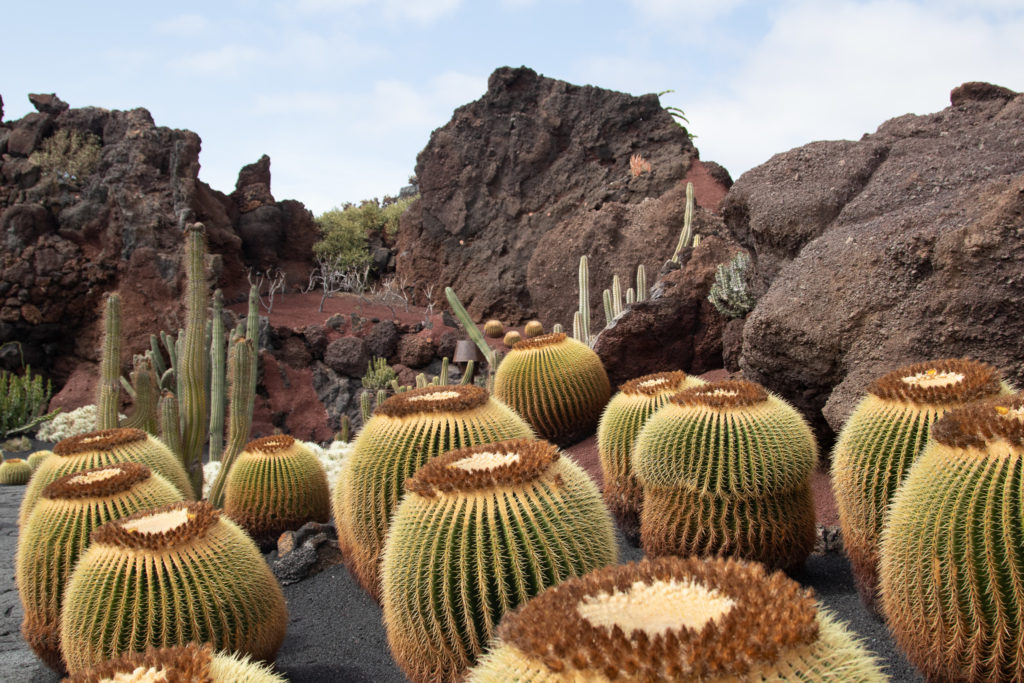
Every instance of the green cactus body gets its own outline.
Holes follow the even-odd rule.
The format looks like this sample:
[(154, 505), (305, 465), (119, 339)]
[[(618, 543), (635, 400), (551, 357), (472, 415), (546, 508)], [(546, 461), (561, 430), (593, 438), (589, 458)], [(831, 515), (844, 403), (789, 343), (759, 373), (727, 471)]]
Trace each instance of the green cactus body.
[(46, 664), (61, 674), (65, 671), (59, 648), (59, 619), (63, 592), (74, 565), (88, 544), (91, 532), (104, 523), (146, 509), (182, 500), (182, 494), (167, 480), (144, 465), (127, 462), (65, 475), (47, 485), (19, 535), (16, 558), (16, 580), (24, 612), (22, 631), (25, 640)]
[(227, 480), (224, 505), (224, 513), (245, 530), (262, 546), (274, 543), (282, 532), (297, 528), (310, 521), (325, 523), (330, 519), (330, 498), (325, 470), (316, 455), (302, 443), (286, 435), (274, 435), (251, 441), (235, 461)]
[(503, 344), (508, 348), (512, 348), (522, 341), (523, 337), (518, 331), (512, 330), (505, 334), (503, 338)]
[(186, 324), (177, 366), (180, 390), (177, 394), (182, 421), (181, 438), (182, 450), (181, 454), (182, 463), (188, 475), (195, 495), (201, 494), (203, 487), (202, 450), (208, 439), (209, 410), (208, 403), (209, 346), (206, 335), (206, 320), (208, 288), (205, 270), (206, 240), (204, 227), (200, 222), (186, 227), (186, 246), (185, 250), (187, 279), (186, 302)]
[(532, 338), (544, 334), (544, 325), (538, 320), (530, 320), (525, 324), (523, 335), (526, 338)]
[(1024, 667), (1024, 513), (1024, 393), (980, 402), (948, 412), (932, 426), (931, 438), (894, 495), (881, 532), (879, 582), (882, 608), (896, 643), (930, 681), (1019, 681)]
[(507, 406), (489, 396), (483, 388), (469, 385), (414, 389), (392, 397), (382, 403), (360, 432), (342, 470), (333, 495), (333, 510), (338, 532), (339, 544), (350, 568), (363, 587), (376, 598), (379, 594), (379, 562), (390, 518), (401, 497), (405, 480), (432, 458), (454, 449), (517, 438), (533, 438), (533, 433), (529, 426)]
[(137, 462), (145, 465), (168, 480), (181, 492), (185, 499), (191, 499), (193, 495), (190, 483), (180, 462), (161, 441), (141, 430), (128, 428), (119, 428), (110, 430), (100, 430), (71, 437), (56, 444), (53, 449), (54, 455), (43, 461), (25, 492), (19, 513), (19, 527), (23, 527), (44, 488), (60, 477), (107, 465), (128, 462)]
[(603, 497), (626, 536), (632, 539), (639, 537), (643, 492), (633, 473), (631, 462), (634, 444), (641, 429), (652, 414), (668, 402), (670, 397), (681, 390), (705, 384), (703, 380), (680, 371), (649, 374), (626, 382), (607, 404), (598, 425), (597, 441), (603, 476)]
[(483, 331), (485, 336), (493, 338), (500, 338), (504, 333), (504, 324), (499, 320), (491, 319), (484, 322)]
[(287, 683), (286, 679), (274, 673), (268, 666), (230, 652), (216, 652), (207, 644), (189, 643), (181, 647), (149, 648), (144, 652), (135, 652), (96, 664), (66, 679), (65, 683), (152, 683), (163, 681), (179, 681), (183, 683)]
[(263, 660), (272, 660), (284, 638), (288, 617), (282, 590), (250, 537), (206, 502), (183, 502), (150, 509), (105, 524), (92, 533), (91, 543), (78, 562), (68, 582), (61, 614), (61, 648), (69, 671), (75, 673), (101, 661), (130, 652), (143, 652), (148, 646), (165, 647), (205, 641), (218, 649), (233, 651)]
[(815, 538), (815, 515), (809, 480), (817, 460), (817, 446), (809, 425), (793, 407), (755, 383), (744, 381), (722, 381), (688, 389), (673, 396), (665, 406), (649, 418), (637, 437), (632, 465), (645, 494), (641, 518), (641, 545), (649, 555), (730, 555), (761, 562), (776, 569), (800, 566), (812, 549)]
[(613, 681), (809, 681), (843, 683), (873, 683), (887, 680), (875, 659), (838, 620), (816, 606), (812, 593), (778, 571), (770, 574), (759, 564), (721, 558), (709, 559), (667, 557), (604, 568), (564, 582), (538, 596), (503, 620), (493, 647), (466, 679), (472, 683), (502, 683), (513, 680), (525, 683), (607, 683)]
[(30, 464), (25, 460), (18, 458), (9, 458), (0, 463), (0, 485), (23, 485), (28, 483), (32, 476), (33, 470)]
[(1010, 392), (1007, 387), (1001, 386), (997, 370), (990, 365), (966, 359), (945, 359), (908, 365), (874, 380), (842, 429), (833, 452), (831, 474), (842, 532), (844, 549), (850, 560), (861, 599), (869, 609), (877, 612), (878, 548), (884, 514), (895, 492), (928, 440), (931, 426), (943, 413), (973, 401)]
[(107, 296), (104, 312), (104, 336), (101, 357), (100, 380), (97, 386), (97, 425), (99, 429), (110, 429), (118, 427), (118, 420), (120, 392), (121, 348), (121, 305), (119, 293), (113, 292)]
[(494, 395), (521, 415), (534, 429), (540, 437), (562, 446), (570, 445), (592, 433), (611, 394), (610, 382), (598, 355), (585, 344), (560, 333), (553, 333), (522, 341), (506, 355), (496, 372)]
[(49, 456), (53, 455), (53, 452), (49, 450), (40, 450), (29, 455), (27, 461), (34, 473), (38, 468)]
[(407, 493), (397, 511), (385, 547), (381, 577), (384, 621), (393, 657), (412, 681), (428, 683), (460, 680), (486, 648), (502, 616), (550, 586), (618, 561), (612, 520), (590, 476), (546, 441), (516, 440), (452, 451), (425, 464), (406, 485)]

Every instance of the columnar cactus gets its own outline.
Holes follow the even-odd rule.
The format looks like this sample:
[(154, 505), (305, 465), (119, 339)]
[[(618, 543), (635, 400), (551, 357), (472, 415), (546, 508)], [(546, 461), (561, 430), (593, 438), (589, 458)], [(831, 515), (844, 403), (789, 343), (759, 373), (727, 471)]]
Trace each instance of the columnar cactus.
[(22, 633), (26, 641), (47, 665), (61, 673), (65, 670), (59, 647), (59, 619), (64, 589), (73, 567), (88, 544), (90, 532), (106, 522), (142, 510), (182, 500), (182, 494), (167, 480), (144, 465), (125, 462), (62, 476), (45, 487), (40, 498), (19, 535), (16, 558), (16, 580), (24, 612)]
[(411, 680), (426, 683), (460, 680), (487, 646), (502, 615), (558, 582), (616, 562), (617, 552), (612, 521), (590, 476), (546, 441), (514, 440), (453, 451), (429, 461), (406, 484), (407, 493), (394, 517), (383, 558), (382, 589), (384, 621), (393, 657)]
[(504, 333), (504, 325), (500, 320), (494, 319), (490, 319), (485, 322), (483, 329), (485, 336), (493, 338), (500, 338)]
[(770, 574), (759, 564), (719, 558), (709, 559), (667, 557), (604, 568), (564, 582), (542, 593), (502, 621), (495, 645), (468, 677), (470, 683), (501, 683), (512, 680), (535, 683), (638, 681), (814, 681), (844, 683), (872, 683), (886, 680), (876, 660), (839, 621), (817, 607), (812, 593), (778, 571)]
[(494, 396), (518, 412), (534, 429), (540, 437), (560, 445), (570, 445), (592, 433), (611, 394), (610, 382), (598, 355), (585, 344), (560, 333), (553, 333), (524, 340), (511, 349), (496, 370)]
[(597, 441), (604, 482), (603, 497), (627, 537), (634, 539), (639, 537), (643, 492), (633, 473), (631, 461), (636, 438), (649, 417), (664, 405), (673, 394), (685, 389), (705, 384), (703, 380), (681, 371), (647, 374), (624, 383), (606, 406), (598, 425)]
[(257, 356), (253, 339), (237, 337), (232, 345), (229, 355), (227, 376), (229, 393), (228, 428), (228, 441), (222, 456), (222, 465), (212, 486), (209, 498), (211, 503), (218, 507), (222, 505), (227, 477), (231, 470), (238, 455), (249, 440), (255, 399), (256, 385)]
[(252, 661), (247, 657), (227, 652), (215, 652), (209, 644), (189, 643), (180, 647), (157, 648), (149, 647), (146, 651), (128, 654), (96, 664), (66, 679), (66, 683), (147, 683), (151, 681), (180, 681), (184, 683), (286, 683), (286, 679), (276, 674), (266, 665)]
[(238, 457), (227, 479), (224, 513), (250, 534), (261, 547), (274, 543), (282, 532), (297, 528), (310, 521), (325, 523), (330, 519), (330, 498), (325, 470), (318, 457), (304, 444), (287, 435), (274, 435), (251, 441)]
[(97, 385), (97, 425), (99, 429), (112, 429), (118, 427), (121, 357), (121, 306), (119, 293), (113, 292), (107, 295), (104, 311), (104, 336), (101, 357), (100, 380)]
[(528, 424), (504, 404), (490, 397), (484, 389), (470, 385), (417, 388), (394, 396), (382, 403), (360, 432), (341, 472), (333, 497), (333, 509), (340, 546), (353, 573), (365, 589), (376, 598), (379, 594), (379, 562), (390, 518), (400, 499), (404, 482), (433, 457), (453, 449), (517, 438), (530, 438), (534, 435)]
[(158, 439), (141, 430), (128, 428), (119, 428), (85, 433), (58, 442), (53, 449), (54, 455), (44, 460), (34, 475), (24, 495), (19, 514), (19, 526), (23, 526), (45, 486), (63, 476), (107, 465), (128, 462), (137, 462), (145, 465), (171, 482), (182, 494), (186, 500), (194, 497), (189, 480), (180, 462), (170, 450)]
[(755, 383), (744, 381), (722, 381), (688, 389), (673, 396), (665, 406), (650, 417), (638, 436), (633, 458), (634, 472), (644, 491), (644, 504), (641, 514), (641, 544), (649, 555), (732, 555), (764, 563), (776, 569), (800, 566), (813, 547), (815, 536), (815, 515), (809, 480), (817, 460), (817, 446), (809, 425), (793, 407)]
[(31, 465), (23, 459), (17, 458), (9, 458), (0, 463), (0, 485), (23, 485), (29, 482), (33, 472)]
[(862, 600), (872, 610), (876, 610), (878, 547), (884, 514), (896, 490), (914, 461), (925, 447), (933, 423), (946, 412), (975, 400), (992, 397), (1009, 390), (1001, 385), (997, 370), (988, 364), (966, 359), (944, 359), (910, 365), (891, 372), (875, 380), (842, 429), (832, 455), (832, 478), (844, 543)]
[(162, 647), (208, 641), (214, 648), (232, 651), (271, 661), (284, 638), (288, 617), (283, 592), (252, 540), (242, 530), (206, 502), (181, 502), (147, 510), (105, 524), (92, 533), (90, 547), (82, 554), (67, 585), (61, 616), (61, 647), (69, 672), (76, 673), (103, 660), (126, 653), (143, 651), (149, 646)]
[(1024, 665), (1024, 531), (1022, 524), (1024, 501), (1024, 393), (971, 404), (947, 413), (932, 425), (931, 438), (894, 495), (881, 532), (879, 570), (881, 605), (897, 644), (930, 681), (1020, 681)]
[(527, 338), (532, 338), (544, 334), (544, 325), (538, 320), (530, 320), (525, 324), (523, 336)]

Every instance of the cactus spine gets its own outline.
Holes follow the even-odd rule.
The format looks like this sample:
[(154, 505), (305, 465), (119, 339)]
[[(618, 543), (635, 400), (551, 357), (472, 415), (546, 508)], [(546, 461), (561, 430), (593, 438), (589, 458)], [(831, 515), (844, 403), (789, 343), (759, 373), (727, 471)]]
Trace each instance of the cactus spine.
[(146, 681), (177, 681), (192, 683), (287, 683), (285, 679), (274, 673), (269, 667), (233, 653), (216, 652), (207, 644), (189, 643), (181, 647), (159, 648), (148, 647), (145, 652), (132, 653), (96, 664), (66, 679), (68, 683), (108, 683), (118, 681), (142, 683)]
[(104, 335), (97, 403), (98, 407), (97, 429), (113, 429), (118, 427), (118, 412), (120, 392), (121, 316), (120, 296), (115, 292), (107, 295), (104, 317)]

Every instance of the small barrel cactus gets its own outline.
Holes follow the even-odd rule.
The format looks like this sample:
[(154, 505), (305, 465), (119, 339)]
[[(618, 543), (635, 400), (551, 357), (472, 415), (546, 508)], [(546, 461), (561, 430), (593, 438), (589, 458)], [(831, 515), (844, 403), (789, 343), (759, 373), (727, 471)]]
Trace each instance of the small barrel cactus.
[(631, 462), (634, 444), (639, 432), (650, 416), (664, 405), (672, 395), (684, 389), (705, 384), (703, 380), (680, 371), (651, 374), (636, 378), (623, 384), (606, 406), (598, 425), (597, 441), (604, 482), (603, 496), (624, 534), (633, 541), (639, 538), (643, 492), (633, 473)]
[(495, 319), (491, 319), (484, 322), (483, 331), (485, 336), (493, 338), (501, 338), (505, 331), (503, 323), (499, 320)]
[(592, 433), (611, 394), (610, 382), (598, 355), (586, 345), (561, 333), (554, 333), (523, 340), (511, 349), (497, 368), (494, 380), (494, 396), (507, 404), (524, 417), (540, 437), (563, 446), (571, 445)]
[(633, 458), (634, 472), (644, 491), (644, 504), (641, 514), (641, 544), (649, 555), (731, 555), (762, 562), (773, 568), (799, 567), (811, 551), (815, 540), (815, 513), (809, 480), (817, 460), (817, 445), (808, 423), (792, 406), (755, 383), (740, 380), (710, 383), (680, 392), (646, 422), (638, 435)]
[(47, 665), (62, 674), (65, 670), (59, 650), (59, 619), (64, 589), (73, 567), (88, 544), (91, 532), (104, 523), (139, 511), (182, 500), (182, 495), (171, 483), (142, 464), (126, 462), (66, 475), (47, 485), (19, 535), (16, 558), (16, 580), (24, 612), (22, 633), (26, 641)]
[(53, 448), (54, 456), (43, 461), (25, 492), (19, 513), (19, 526), (23, 525), (45, 486), (62, 476), (110, 464), (125, 462), (137, 462), (147, 466), (167, 479), (180, 491), (185, 499), (194, 499), (194, 493), (185, 470), (180, 461), (163, 442), (142, 430), (130, 428), (117, 428), (84, 433), (58, 442)]
[(50, 456), (54, 453), (49, 450), (39, 450), (30, 454), (27, 461), (34, 473), (38, 469), (39, 465)]
[(252, 661), (247, 657), (227, 652), (215, 652), (209, 644), (189, 643), (181, 647), (149, 648), (144, 652), (132, 653), (96, 664), (66, 679), (64, 683), (146, 683), (160, 681), (179, 681), (183, 683), (286, 683), (286, 679), (276, 674), (266, 665)]
[(544, 325), (538, 320), (531, 320), (526, 323), (523, 336), (527, 338), (532, 338), (544, 334)]
[(512, 330), (505, 334), (503, 340), (503, 344), (508, 348), (513, 348), (517, 344), (522, 341), (522, 335), (518, 331)]
[(32, 476), (33, 472), (32, 468), (29, 463), (22, 459), (18, 458), (9, 458), (0, 463), (0, 485), (23, 485), (28, 483)]
[(878, 545), (885, 511), (904, 476), (927, 442), (932, 424), (947, 411), (977, 400), (1009, 392), (1009, 388), (1001, 385), (998, 371), (988, 364), (966, 359), (944, 359), (908, 365), (874, 380), (841, 431), (832, 455), (832, 479), (842, 531), (844, 548), (849, 558), (862, 601), (873, 611), (877, 611), (877, 579)]
[(1024, 393), (975, 403), (946, 413), (931, 427), (931, 438), (894, 495), (881, 532), (879, 574), (881, 604), (894, 640), (930, 681), (1019, 681), (1024, 670), (1024, 553), (1024, 488)]
[(304, 444), (287, 435), (272, 435), (249, 442), (233, 464), (227, 478), (224, 509), (225, 514), (245, 530), (263, 547), (275, 543), (279, 535), (288, 529), (295, 529), (310, 521), (327, 522), (330, 517), (330, 497), (325, 469), (316, 455)]
[(352, 572), (363, 587), (374, 597), (379, 597), (379, 564), (390, 519), (401, 498), (404, 481), (432, 458), (450, 450), (516, 438), (530, 438), (534, 435), (528, 424), (507, 406), (489, 396), (485, 389), (471, 385), (453, 385), (418, 388), (393, 396), (382, 403), (361, 431), (341, 470), (332, 500), (340, 547)]
[(872, 683), (886, 680), (874, 656), (859, 643), (843, 624), (817, 607), (812, 593), (778, 571), (770, 574), (759, 564), (719, 558), (711, 559), (667, 557), (599, 569), (580, 578), (572, 578), (544, 592), (502, 620), (495, 644), (466, 679), (471, 683), (501, 683), (512, 680), (535, 683), (557, 683), (629, 681), (815, 681), (841, 683)]
[(73, 674), (101, 661), (130, 652), (143, 652), (148, 646), (163, 647), (208, 641), (214, 648), (246, 654), (262, 660), (272, 660), (284, 638), (288, 617), (282, 590), (252, 540), (239, 527), (206, 502), (181, 502), (147, 510), (104, 524), (92, 533), (91, 544), (78, 561), (68, 582), (61, 614), (61, 648), (69, 671)]
[(515, 440), (452, 451), (425, 464), (406, 485), (407, 493), (395, 515), (383, 558), (382, 589), (384, 621), (394, 659), (412, 681), (427, 683), (461, 680), (488, 644), (502, 615), (558, 582), (616, 562), (617, 554), (612, 520), (590, 476), (546, 441)]

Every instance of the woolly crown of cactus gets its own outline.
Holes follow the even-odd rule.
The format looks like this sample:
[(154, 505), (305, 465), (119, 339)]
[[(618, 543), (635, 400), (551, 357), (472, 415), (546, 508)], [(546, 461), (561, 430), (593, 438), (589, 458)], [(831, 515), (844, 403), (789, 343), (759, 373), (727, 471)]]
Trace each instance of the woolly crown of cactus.
[(209, 644), (189, 643), (180, 647), (157, 648), (151, 647), (144, 652), (132, 653), (101, 662), (66, 679), (66, 683), (152, 683), (177, 681), (181, 683), (286, 683), (286, 679), (274, 673), (269, 667), (233, 653), (215, 652)]
[(512, 680), (546, 682), (633, 680), (761, 680), (874, 681), (885, 680), (872, 656), (859, 645), (842, 625), (817, 609), (812, 593), (778, 571), (769, 575), (762, 565), (731, 560), (668, 557), (604, 568), (556, 585), (506, 617), (499, 628), (497, 644), (467, 679), (475, 682)]
[(30, 481), (33, 471), (29, 463), (22, 459), (18, 458), (9, 458), (0, 463), (0, 485), (23, 485)]

